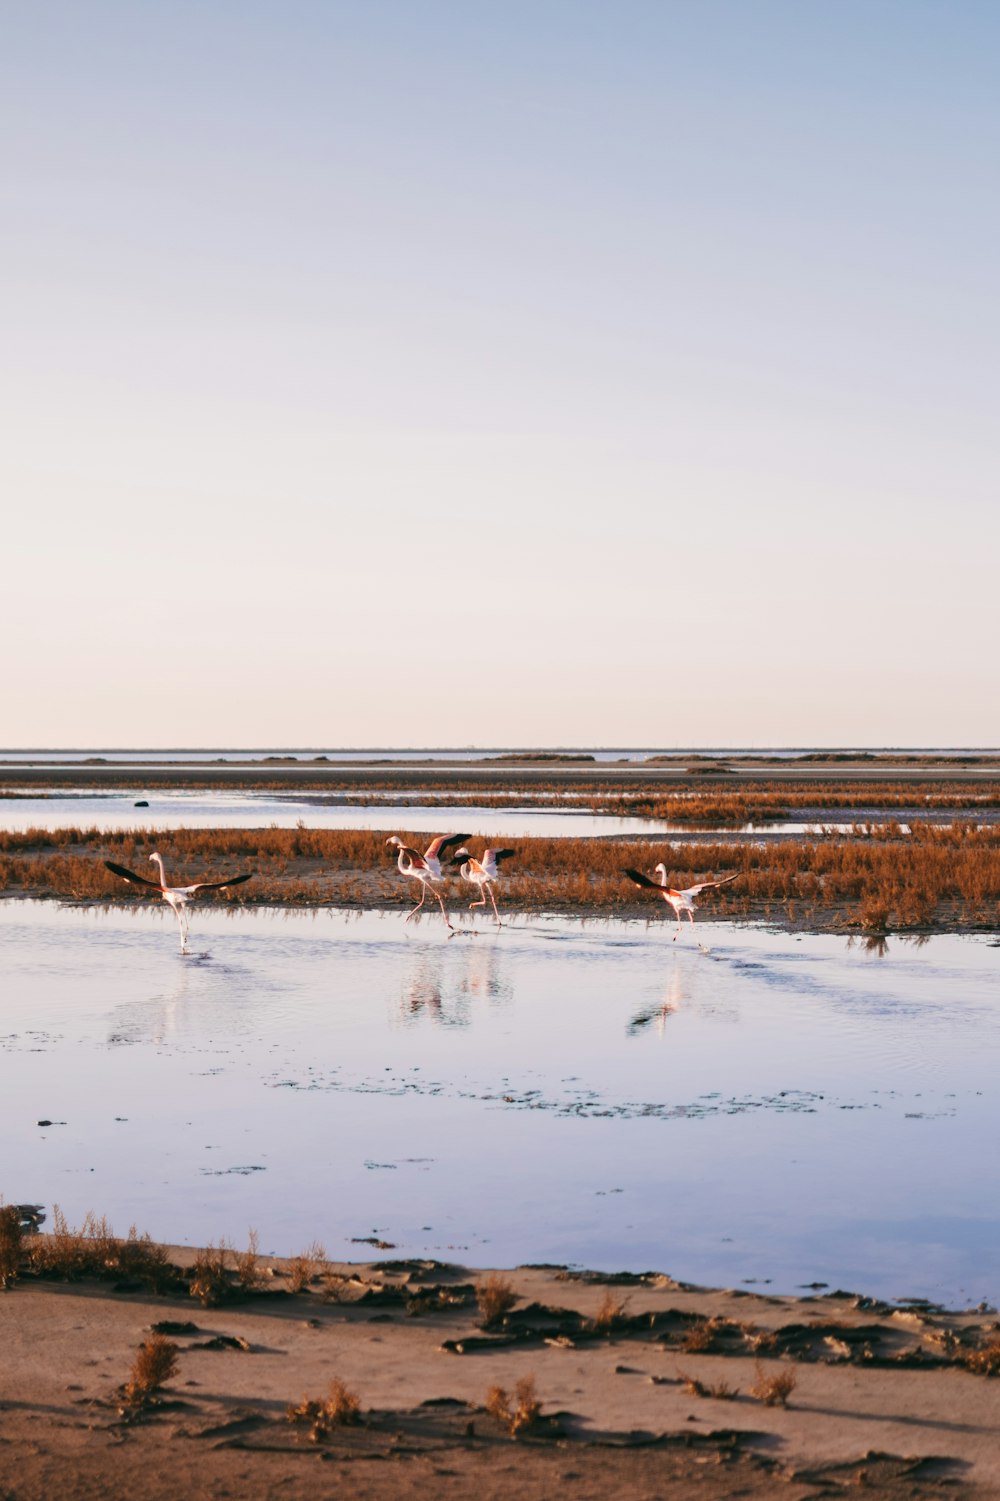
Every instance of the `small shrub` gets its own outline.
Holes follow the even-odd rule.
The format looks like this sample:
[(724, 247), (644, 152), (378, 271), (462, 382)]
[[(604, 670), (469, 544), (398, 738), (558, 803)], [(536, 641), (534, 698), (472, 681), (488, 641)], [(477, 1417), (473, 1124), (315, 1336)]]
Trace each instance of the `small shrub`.
[(593, 1320), (593, 1328), (598, 1332), (604, 1334), (611, 1333), (624, 1318), (628, 1305), (628, 1298), (619, 1300), (614, 1297), (610, 1289), (606, 1289), (601, 1303)]
[(288, 1271), (290, 1292), (297, 1294), (303, 1292), (319, 1273), (322, 1265), (326, 1259), (326, 1251), (322, 1244), (315, 1241), (290, 1261)]
[(477, 1282), (475, 1291), (477, 1302), (482, 1318), (482, 1327), (488, 1327), (496, 1323), (512, 1309), (517, 1300), (512, 1283), (498, 1274), (493, 1273)]
[(164, 1384), (177, 1372), (178, 1347), (160, 1334), (153, 1334), (140, 1348), (132, 1367), (129, 1378), (122, 1389), (122, 1395), (125, 1408), (135, 1411), (149, 1405)]
[(506, 1428), (511, 1437), (517, 1437), (519, 1433), (530, 1430), (537, 1425), (541, 1412), (541, 1402), (537, 1399), (534, 1375), (529, 1375), (519, 1379), (515, 1385), (513, 1402), (505, 1389), (498, 1386), (490, 1388), (485, 1402), (486, 1411)]
[(758, 1360), (755, 1364), (755, 1378), (750, 1394), (765, 1405), (787, 1407), (788, 1398), (797, 1384), (795, 1375), (792, 1371), (786, 1370), (769, 1376)]
[(969, 1352), (965, 1359), (966, 1368), (972, 1373), (984, 1375), (990, 1377), (1000, 1376), (1000, 1337), (994, 1337), (988, 1344)]
[(226, 1300), (232, 1293), (232, 1285), (229, 1274), (227, 1259), (229, 1248), (223, 1238), (217, 1249), (211, 1242), (202, 1250), (198, 1252), (192, 1271), (189, 1287), (190, 1295), (199, 1300), (203, 1307), (216, 1306)]
[(23, 1233), (20, 1215), (14, 1206), (0, 1207), (0, 1288), (9, 1288), (16, 1281), (21, 1264), (23, 1253)]
[(308, 1424), (310, 1441), (317, 1442), (324, 1438), (332, 1427), (358, 1424), (362, 1420), (359, 1397), (348, 1388), (344, 1382), (338, 1378), (332, 1381), (326, 1398), (319, 1399), (304, 1397), (298, 1406), (289, 1406), (286, 1410), (286, 1421), (295, 1424)]
[(726, 1321), (716, 1317), (701, 1319), (689, 1328), (683, 1339), (681, 1348), (687, 1353), (704, 1353), (711, 1349), (720, 1330)]
[(726, 1381), (721, 1381), (711, 1384), (704, 1383), (697, 1378), (682, 1372), (678, 1371), (678, 1377), (683, 1383), (685, 1392), (689, 1395), (704, 1398), (712, 1398), (718, 1400), (735, 1400), (739, 1394), (739, 1388), (731, 1386)]
[(258, 1290), (262, 1284), (262, 1276), (259, 1263), (259, 1237), (256, 1230), (249, 1229), (247, 1249), (236, 1256), (236, 1273), (241, 1288), (248, 1293)]

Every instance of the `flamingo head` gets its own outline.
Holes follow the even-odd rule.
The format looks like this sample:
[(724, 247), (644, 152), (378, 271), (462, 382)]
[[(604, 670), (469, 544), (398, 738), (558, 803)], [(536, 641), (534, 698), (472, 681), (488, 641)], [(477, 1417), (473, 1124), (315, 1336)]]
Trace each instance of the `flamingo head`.
[(397, 836), (394, 835), (389, 837), (385, 841), (385, 845), (389, 846), (402, 847), (403, 841)]
[(666, 884), (667, 880), (667, 872), (665, 864), (661, 862), (655, 868), (654, 874), (658, 874), (661, 878), (661, 884)]

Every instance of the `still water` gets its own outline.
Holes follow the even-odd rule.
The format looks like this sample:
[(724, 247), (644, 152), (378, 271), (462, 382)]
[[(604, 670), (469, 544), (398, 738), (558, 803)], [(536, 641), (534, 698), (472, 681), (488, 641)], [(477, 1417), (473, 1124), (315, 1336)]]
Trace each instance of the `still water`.
[(93, 1208), (123, 1233), (133, 1221), (159, 1239), (197, 1243), (259, 1231), (262, 1249), (291, 1254), (318, 1238), (333, 1258), (377, 1257), (367, 1237), (392, 1243), (381, 1255), (420, 1255), (497, 1266), (548, 1260), (608, 1269), (661, 1269), (685, 1280), (787, 1291), (814, 1280), (888, 1297), (923, 1296), (955, 1306), (999, 1299), (1000, 994), (996, 948), (983, 941), (942, 936), (919, 948), (891, 941), (882, 957), (834, 938), (786, 935), (704, 921), (672, 943), (673, 926), (535, 919), (447, 938), (438, 918), (407, 926), (394, 914), (194, 913), (191, 956), (182, 959), (171, 914), (0, 902), (3, 991), (0, 1001), (0, 1193), (6, 1201), (59, 1203), (74, 1224)]
[[(447, 806), (413, 806), (393, 800), (389, 806), (325, 803), (314, 797), (236, 790), (207, 790), (84, 794), (53, 791), (45, 797), (0, 798), (0, 831), (23, 832), (33, 828), (70, 828), (109, 831), (193, 828), (307, 828), (426, 832), (432, 837), (448, 826), (474, 837), (597, 837), (611, 835), (656, 836), (666, 825), (642, 818), (597, 815), (586, 811), (539, 806), (500, 809), (447, 802)], [(135, 806), (140, 797), (146, 806)]]

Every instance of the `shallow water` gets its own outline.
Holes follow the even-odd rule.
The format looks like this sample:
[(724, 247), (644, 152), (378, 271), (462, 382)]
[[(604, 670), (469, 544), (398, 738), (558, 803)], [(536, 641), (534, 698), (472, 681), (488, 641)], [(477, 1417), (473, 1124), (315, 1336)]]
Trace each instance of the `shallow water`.
[[(314, 794), (301, 796), (245, 791), (184, 790), (151, 792), (137, 790), (119, 794), (65, 793), (57, 790), (45, 797), (0, 798), (0, 831), (24, 832), (32, 828), (97, 828), (103, 831), (192, 828), (264, 828), (268, 827), (378, 830), (391, 833), (402, 829), (440, 834), (445, 812), (448, 825), (473, 837), (494, 836), (510, 839), (529, 837), (597, 837), (613, 835), (655, 836), (663, 832), (663, 824), (636, 817), (613, 817), (559, 808), (531, 806), (501, 809), (448, 803), (447, 808), (415, 806), (393, 801), (390, 807), (321, 803)], [(140, 797), (148, 806), (135, 806)]]
[(406, 926), (397, 914), (194, 913), (191, 957), (181, 958), (170, 913), (66, 909), (17, 901), (0, 904), (5, 981), (0, 1009), (0, 1193), (8, 1201), (59, 1203), (73, 1223), (93, 1208), (123, 1232), (132, 1220), (159, 1239), (197, 1243), (259, 1231), (262, 1249), (290, 1254), (318, 1238), (334, 1258), (376, 1255), (366, 1237), (392, 1242), (392, 1252), (494, 1265), (552, 1260), (608, 1269), (660, 1269), (687, 1280), (788, 1291), (815, 1280), (889, 1297), (923, 1296), (957, 1306), (1000, 1298), (995, 1148), (1000, 1122), (1000, 997), (996, 949), (985, 942), (944, 936), (917, 948), (891, 941), (882, 959), (837, 939), (778, 934), (704, 922), (672, 943), (673, 925), (534, 920), (448, 939), (438, 917)]

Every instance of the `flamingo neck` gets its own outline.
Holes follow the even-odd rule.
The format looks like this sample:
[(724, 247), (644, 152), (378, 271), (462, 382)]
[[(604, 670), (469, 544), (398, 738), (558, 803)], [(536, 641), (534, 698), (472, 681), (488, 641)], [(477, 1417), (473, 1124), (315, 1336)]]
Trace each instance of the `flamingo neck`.
[(167, 883), (166, 882), (164, 867), (162, 857), (157, 853), (153, 853), (150, 858), (157, 865), (159, 872), (161, 886), (165, 888)]

